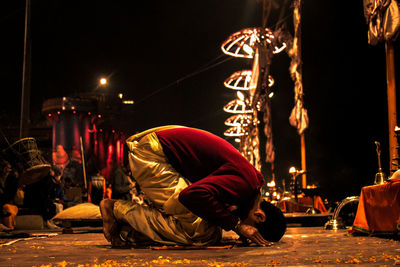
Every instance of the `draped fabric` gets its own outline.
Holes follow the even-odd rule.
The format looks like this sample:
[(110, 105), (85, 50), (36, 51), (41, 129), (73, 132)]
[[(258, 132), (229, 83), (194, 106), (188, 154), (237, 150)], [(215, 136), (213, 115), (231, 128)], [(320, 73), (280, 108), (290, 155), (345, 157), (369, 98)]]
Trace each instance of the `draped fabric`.
[[(251, 104), (254, 111), (253, 117), (257, 121), (258, 119), (257, 114), (257, 110), (263, 111), (264, 133), (266, 139), (265, 152), (266, 150), (265, 162), (270, 163), (274, 162), (275, 158), (275, 152), (273, 140), (272, 129), (271, 102), (269, 97), (270, 89), (268, 85), (269, 66), (271, 65), (272, 53), (271, 48), (264, 45), (257, 45), (252, 70), (252, 76), (250, 84), (250, 94)], [(246, 139), (248, 148), (254, 147), (254, 144), (259, 144), (258, 130), (253, 130)], [(261, 163), (253, 165), (261, 167)], [(254, 134), (257, 133), (257, 136)]]
[(249, 126), (249, 134), (244, 136), (242, 139), (241, 146), (241, 150), (240, 150), (242, 154), (256, 169), (260, 171), (261, 169), (261, 165), (259, 149), (259, 132), (257, 127), (252, 125), (251, 129)]
[(314, 196), (312, 197), (299, 197), (297, 202), (291, 199), (289, 200), (282, 200), (278, 202), (278, 206), (282, 211), (287, 213), (302, 212), (307, 212), (310, 208), (312, 206), (316, 209), (320, 211), (322, 213), (326, 213), (327, 211), (325, 206), (320, 196)]
[(400, 12), (399, 5), (396, 0), (363, 0), (364, 8), (364, 15), (366, 19), (368, 26), (368, 44), (375, 45), (379, 42), (391, 40), (395, 40), (397, 37), (400, 25)]
[[(248, 125), (248, 135), (242, 136), (241, 146), (240, 150), (242, 154), (257, 170), (261, 170), (261, 160), (259, 150), (259, 133), (258, 129), (256, 125)], [(255, 51), (253, 59), (252, 74), (249, 86), (249, 97), (251, 102), (251, 106), (255, 106), (254, 99), (256, 92), (257, 88), (259, 85), (259, 60), (260, 54), (258, 45), (255, 49)], [(258, 120), (257, 114), (257, 110), (253, 108), (253, 122)]]
[(400, 222), (400, 181), (396, 181), (394, 182), (386, 183), (382, 185), (376, 185), (363, 187), (361, 191), (358, 208), (352, 229), (358, 231), (370, 234), (394, 234), (398, 229), (398, 225)]
[(289, 118), (290, 125), (296, 128), (300, 136), (308, 126), (309, 123), (307, 111), (304, 106), (303, 99), (303, 85), (302, 81), (301, 58), (300, 40), (301, 34), (300, 28), (301, 18), (300, 9), (301, 11), (301, 0), (296, 0), (293, 2), (294, 8), (293, 14), (294, 32), (294, 36), (292, 45), (288, 52), (288, 53), (291, 58), (291, 62), (290, 69), (291, 77), (294, 82), (294, 91), (295, 95), (294, 100), (295, 104), (293, 109)]
[(266, 98), (266, 103), (264, 106), (264, 115), (263, 119), (264, 123), (264, 133), (266, 137), (266, 157), (265, 162), (269, 163), (273, 163), (275, 159), (275, 152), (273, 140), (272, 129), (272, 125), (271, 106), (271, 102), (269, 98)]

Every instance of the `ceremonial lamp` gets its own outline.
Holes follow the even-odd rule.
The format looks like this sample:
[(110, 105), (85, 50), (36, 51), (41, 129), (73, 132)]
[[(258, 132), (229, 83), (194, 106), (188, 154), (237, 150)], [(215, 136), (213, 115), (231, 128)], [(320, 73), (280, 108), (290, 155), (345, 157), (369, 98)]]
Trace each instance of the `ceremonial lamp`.
[(289, 172), (292, 176), (292, 180), (294, 187), (294, 189), (295, 201), (298, 202), (298, 185), (296, 180), (298, 176), (303, 174), (306, 172), (303, 170), (298, 170), (294, 167), (291, 167), (289, 170)]
[(375, 141), (376, 149), (378, 160), (378, 171), (375, 176), (374, 184), (384, 184), (386, 179), (386, 177), (385, 173), (382, 172), (381, 164), (380, 153), (381, 155), (380, 144), (378, 141)]
[[(314, 187), (308, 186), (306, 188), (302, 188), (302, 190), (306, 196), (312, 197), (311, 198), (312, 202), (311, 206), (306, 212), (306, 213), (311, 214), (317, 214), (317, 210), (314, 207), (314, 197), (317, 193), (317, 187), (313, 186)], [(298, 195), (299, 193), (297, 179), (298, 176), (303, 174), (307, 172), (304, 170), (298, 170), (294, 167), (289, 168), (289, 172), (292, 176), (292, 180), (294, 184), (294, 190), (295, 200), (298, 204)]]

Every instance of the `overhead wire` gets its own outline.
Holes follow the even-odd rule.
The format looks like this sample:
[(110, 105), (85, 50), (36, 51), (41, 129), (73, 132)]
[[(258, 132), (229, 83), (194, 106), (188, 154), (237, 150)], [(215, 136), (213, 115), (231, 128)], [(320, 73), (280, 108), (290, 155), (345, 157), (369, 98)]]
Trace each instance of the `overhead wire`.
[[(175, 85), (177, 85), (183, 81), (189, 78), (193, 77), (197, 75), (213, 68), (217, 66), (233, 59), (232, 57), (229, 57), (222, 60), (213, 64), (211, 64), (225, 55), (219, 55), (219, 56), (211, 60), (205, 64), (197, 70), (174, 81), (154, 91), (140, 99), (135, 102), (136, 106), (137, 105), (145, 101), (151, 97)], [(282, 25), (284, 21), (285, 21), (292, 15), (288, 15), (284, 17), (283, 16), (283, 12), (281, 12), (281, 13), (278, 20), (275, 24), (274, 27), (276, 27)], [(285, 5), (287, 4), (287, 0), (286, 0), (284, 4)]]
[(210, 63), (214, 62), (225, 55), (221, 55), (211, 60), (202, 67), (197, 70), (170, 83), (165, 86), (158, 89), (154, 91), (137, 101), (136, 100), (136, 105), (141, 103), (148, 99), (149, 98), (157, 94), (166, 89), (170, 88), (170, 87), (178, 84), (187, 79), (206, 71), (226, 62), (231, 60), (234, 59), (230, 57), (222, 60), (213, 64)]

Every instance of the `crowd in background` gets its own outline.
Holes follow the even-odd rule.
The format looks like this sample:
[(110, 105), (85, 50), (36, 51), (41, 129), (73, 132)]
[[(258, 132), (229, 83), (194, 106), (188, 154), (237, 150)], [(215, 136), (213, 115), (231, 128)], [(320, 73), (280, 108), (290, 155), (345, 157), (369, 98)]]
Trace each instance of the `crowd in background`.
[(27, 184), (21, 184), (19, 180), (19, 173), (8, 160), (0, 157), (0, 231), (11, 231), (15, 229), (16, 225), (16, 216), (20, 213), (26, 213), (37, 214), (42, 216), (45, 228), (53, 229), (59, 227), (51, 220), (54, 216), (63, 210), (81, 203), (88, 202), (98, 205), (102, 199), (107, 198), (130, 200), (140, 202), (140, 190), (133, 179), (127, 162), (116, 167), (113, 171), (111, 175), (106, 176), (104, 169), (100, 169), (96, 163), (95, 158), (89, 158), (84, 168), (79, 151), (75, 149), (69, 154), (59, 145), (53, 155), (52, 163), (50, 168), (48, 174), (37, 181)]

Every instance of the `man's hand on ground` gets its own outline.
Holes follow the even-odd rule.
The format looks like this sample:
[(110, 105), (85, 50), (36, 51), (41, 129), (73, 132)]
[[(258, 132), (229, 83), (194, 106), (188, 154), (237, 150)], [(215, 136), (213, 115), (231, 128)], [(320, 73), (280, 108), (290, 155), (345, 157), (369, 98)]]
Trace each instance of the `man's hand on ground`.
[(265, 240), (261, 235), (258, 230), (258, 229), (253, 226), (246, 224), (241, 223), (236, 227), (235, 232), (242, 237), (246, 238), (250, 240), (258, 245), (263, 246), (269, 246), (272, 244), (271, 243)]

